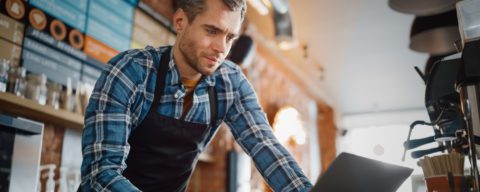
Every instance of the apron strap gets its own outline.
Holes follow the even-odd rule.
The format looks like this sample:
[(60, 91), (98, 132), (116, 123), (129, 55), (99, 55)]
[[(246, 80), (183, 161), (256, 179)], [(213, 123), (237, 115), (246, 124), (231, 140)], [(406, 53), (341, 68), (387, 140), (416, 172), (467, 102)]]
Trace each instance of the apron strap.
[(214, 127), (216, 123), (217, 115), (217, 96), (216, 91), (214, 86), (209, 86), (208, 89), (209, 99), (211, 116), (210, 120), (210, 124), (211, 128), (215, 128)]
[[(155, 111), (156, 107), (154, 106), (159, 106), (161, 97), (163, 94), (163, 90), (165, 86), (165, 80), (169, 65), (170, 58), (169, 57), (170, 53), (172, 49), (170, 46), (161, 56), (160, 60), (160, 64), (157, 75), (157, 79), (154, 97), (152, 104), (149, 110), (148, 114)], [(208, 89), (210, 108), (211, 116), (210, 120), (210, 124), (212, 127), (215, 125), (217, 117), (217, 96), (216, 91), (214, 86), (209, 86)]]
[(154, 96), (153, 101), (148, 113), (155, 111), (156, 108), (160, 103), (161, 96), (163, 95), (163, 90), (165, 87), (165, 80), (169, 65), (169, 60), (170, 60), (169, 56), (172, 49), (171, 47), (168, 47), (166, 51), (161, 55), (160, 61), (160, 65), (157, 71), (158, 71), (157, 76)]

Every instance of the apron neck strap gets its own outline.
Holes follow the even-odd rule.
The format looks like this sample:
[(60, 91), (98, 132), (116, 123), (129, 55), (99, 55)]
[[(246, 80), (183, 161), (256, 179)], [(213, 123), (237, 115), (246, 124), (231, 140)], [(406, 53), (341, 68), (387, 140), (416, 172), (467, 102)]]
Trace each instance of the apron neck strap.
[[(150, 108), (150, 112), (155, 112), (151, 110), (155, 110), (157, 105), (158, 107), (160, 103), (160, 99), (164, 92), (165, 83), (166, 75), (169, 67), (170, 55), (171, 50), (172, 52), (172, 47), (168, 47), (161, 56), (160, 61), (160, 65), (158, 69), (154, 99), (151, 107)], [(217, 96), (216, 91), (214, 86), (209, 86), (208, 89), (210, 107), (211, 117), (210, 125), (213, 127), (215, 125), (217, 117)]]

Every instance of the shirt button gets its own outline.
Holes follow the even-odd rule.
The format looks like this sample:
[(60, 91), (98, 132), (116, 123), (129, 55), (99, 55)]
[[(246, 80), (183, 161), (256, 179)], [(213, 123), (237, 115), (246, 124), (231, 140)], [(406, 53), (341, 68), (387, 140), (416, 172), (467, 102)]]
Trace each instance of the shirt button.
[(174, 95), (174, 98), (177, 99), (181, 97), (182, 96), (182, 92), (181, 91), (177, 91)]

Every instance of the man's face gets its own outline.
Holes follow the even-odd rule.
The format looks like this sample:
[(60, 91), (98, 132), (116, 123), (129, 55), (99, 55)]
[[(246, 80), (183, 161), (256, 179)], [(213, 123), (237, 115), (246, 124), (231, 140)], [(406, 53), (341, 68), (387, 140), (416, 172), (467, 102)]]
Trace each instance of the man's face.
[(179, 29), (177, 26), (177, 41), (176, 43), (185, 62), (193, 69), (203, 75), (209, 75), (213, 73), (225, 59), (229, 52), (233, 42), (238, 36), (241, 24), (241, 15), (240, 11), (232, 11), (220, 0), (206, 0), (206, 9), (201, 13), (196, 16), (193, 20), (189, 22), (185, 15), (184, 25)]

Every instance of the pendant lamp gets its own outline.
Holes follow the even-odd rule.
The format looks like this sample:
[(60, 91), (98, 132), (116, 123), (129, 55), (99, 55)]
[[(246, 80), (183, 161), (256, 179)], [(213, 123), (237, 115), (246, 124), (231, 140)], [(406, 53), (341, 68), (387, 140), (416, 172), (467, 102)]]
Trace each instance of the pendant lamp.
[(413, 22), (410, 34), (410, 49), (420, 52), (427, 53), (434, 55), (438, 55), (450, 53), (456, 51), (455, 46), (455, 42), (461, 39), (459, 31), (456, 10), (453, 10), (448, 12), (432, 16), (416, 17)]
[(458, 0), (389, 0), (388, 4), (392, 9), (402, 13), (413, 14), (417, 16), (427, 16), (434, 15), (446, 12), (455, 9), (455, 4)]

